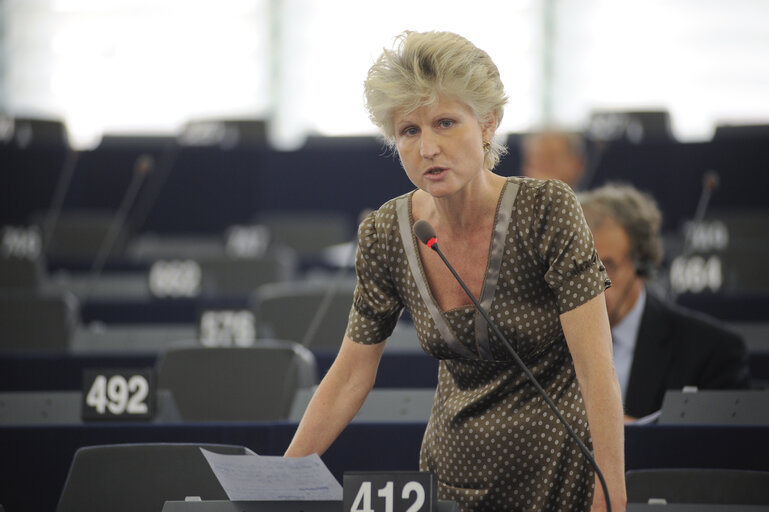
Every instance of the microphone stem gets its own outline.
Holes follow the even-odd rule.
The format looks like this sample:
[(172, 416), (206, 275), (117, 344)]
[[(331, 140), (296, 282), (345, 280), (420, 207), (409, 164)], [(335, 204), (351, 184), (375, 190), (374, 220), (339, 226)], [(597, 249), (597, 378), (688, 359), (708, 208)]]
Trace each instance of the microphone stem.
[(80, 300), (84, 304), (88, 299), (93, 289), (103, 270), (105, 264), (124, 226), (127, 214), (137, 195), (144, 178), (144, 172), (138, 172), (134, 171), (131, 182), (125, 195), (109, 226), (108, 230), (93, 261), (83, 294)]
[(65, 158), (64, 164), (55, 189), (50, 209), (44, 221), (43, 230), (44, 235), (43, 240), (43, 251), (49, 250), (55, 228), (62, 210), (65, 197), (71, 183), (78, 160), (79, 156), (79, 152), (68, 148)]
[(607, 484), (592, 454), (577, 435), (562, 415), (554, 403), (525, 364), (520, 358), (510, 342), (501, 332), (467, 287), (440, 249), (437, 243), (433, 243), (431, 247), (440, 257), (473, 303), (477, 311), (479, 312), (508, 351), (553, 412), (557, 418), (564, 426), (567, 431), (575, 441), (585, 457), (593, 467), (598, 477), (601, 484), (606, 503), (607, 512), (611, 512), (611, 506)]
[(705, 186), (700, 197), (692, 222), (690, 229), (687, 230), (684, 242), (684, 247), (681, 256), (685, 258), (689, 256), (693, 249), (693, 233), (697, 230), (704, 219), (712, 192), (710, 187)]
[(356, 252), (356, 238), (351, 244), (347, 256), (340, 267), (335, 274), (326, 292), (323, 296), (315, 313), (301, 341), (302, 346), (309, 347), (314, 340), (322, 322), (329, 310), (332, 300), (341, 287), (342, 281), (347, 274), (351, 263), (354, 263), (354, 259)]

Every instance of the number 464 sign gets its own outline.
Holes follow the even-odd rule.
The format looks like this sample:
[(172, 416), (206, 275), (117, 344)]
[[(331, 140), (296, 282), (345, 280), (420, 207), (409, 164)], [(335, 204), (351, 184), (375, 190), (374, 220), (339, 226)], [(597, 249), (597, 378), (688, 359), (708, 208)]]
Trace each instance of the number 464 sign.
[(343, 495), (343, 512), (433, 512), (437, 503), (437, 489), (434, 483), (434, 474), (426, 472), (393, 472), (387, 473), (365, 472), (346, 472), (344, 476)]

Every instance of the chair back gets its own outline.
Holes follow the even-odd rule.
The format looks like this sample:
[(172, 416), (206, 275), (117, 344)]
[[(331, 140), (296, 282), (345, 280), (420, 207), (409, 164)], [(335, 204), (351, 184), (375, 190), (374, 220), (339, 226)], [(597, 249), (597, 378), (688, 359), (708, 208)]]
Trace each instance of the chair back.
[(157, 363), (158, 389), (169, 389), (174, 396), (180, 415), (184, 421), (255, 421), (288, 419), (296, 390), (317, 384), (317, 366), (314, 355), (296, 342), (277, 340), (258, 340), (252, 347), (222, 347), (210, 348), (202, 347), (171, 349), (162, 354)]
[(68, 349), (71, 337), (79, 321), (79, 304), (75, 296), (67, 292), (42, 295), (34, 291), (12, 290), (0, 290), (0, 352), (17, 351), (64, 351)]
[(273, 253), (256, 258), (235, 258), (227, 256), (216, 258), (207, 258), (199, 260), (202, 273), (202, 292), (207, 295), (245, 295), (249, 294), (264, 284), (288, 280), (293, 276), (292, 263), (280, 260)]
[[(48, 226), (41, 220), (40, 222), (44, 232), (44, 239), (48, 241), (48, 245), (44, 247), (45, 255), (50, 259), (59, 259), (69, 261), (93, 261), (108, 239), (115, 220), (115, 212), (105, 209), (76, 209), (62, 211), (53, 227)], [(123, 226), (111, 244), (109, 256), (118, 256), (124, 253), (126, 243), (130, 238), (130, 231), (128, 226)]]
[(78, 449), (74, 456), (56, 511), (61, 512), (134, 512), (139, 511), (160, 512), (167, 500), (183, 500), (189, 496), (198, 496), (205, 500), (227, 500), (227, 496), (200, 450), (202, 448), (222, 454), (242, 454), (253, 453), (245, 447), (232, 445), (186, 444), (172, 443), (149, 443), (145, 444), (124, 444), (91, 446)]
[(331, 278), (307, 281), (278, 283), (262, 286), (251, 297), (251, 307), (256, 317), (257, 329), (260, 336), (301, 341), (303, 345), (312, 348), (338, 349), (344, 336), (352, 303), (355, 279), (348, 278), (336, 279)]
[(32, 258), (25, 258), (11, 257), (0, 254), (0, 289), (38, 290), (45, 278), (45, 270), (42, 257)]
[(261, 214), (258, 219), (259, 224), (265, 226), (269, 231), (271, 243), (278, 246), (287, 247), (294, 250), (300, 254), (316, 254), (327, 247), (347, 242), (351, 239), (354, 232), (348, 218), (342, 214), (318, 211), (316, 212), (272, 212)]

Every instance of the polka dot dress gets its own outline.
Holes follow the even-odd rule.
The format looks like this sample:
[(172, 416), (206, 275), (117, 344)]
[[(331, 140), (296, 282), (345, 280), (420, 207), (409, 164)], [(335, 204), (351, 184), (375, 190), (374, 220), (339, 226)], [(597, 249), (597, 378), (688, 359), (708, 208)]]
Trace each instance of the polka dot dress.
[[(437, 389), (420, 456), (420, 469), (437, 474), (440, 498), (456, 500), (464, 511), (571, 511), (590, 510), (594, 481), (592, 468), (501, 342), (471, 305), (441, 312), (430, 292), (411, 231), (411, 193), (389, 201), (366, 218), (360, 226), (356, 269), (358, 280), (346, 335), (357, 342), (371, 345), (388, 338), (404, 307), (410, 311), (423, 349), (440, 361)], [(595, 252), (591, 236), (573, 191), (561, 182), (509, 177), (500, 200), (489, 256), (489, 266), (480, 299), (484, 307), (578, 435), (590, 447), (587, 419), (571, 359), (558, 316), (589, 300), (609, 286), (607, 275)]]

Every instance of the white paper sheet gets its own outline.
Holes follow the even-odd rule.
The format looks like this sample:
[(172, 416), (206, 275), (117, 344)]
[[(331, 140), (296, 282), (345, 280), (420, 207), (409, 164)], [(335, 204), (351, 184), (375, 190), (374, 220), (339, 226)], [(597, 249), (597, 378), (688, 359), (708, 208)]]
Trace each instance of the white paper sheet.
[(293, 458), (278, 456), (240, 455), (222, 455), (200, 448), (227, 495), (230, 501), (270, 501), (293, 500), (334, 500), (341, 501), (343, 497), (342, 487), (317, 455), (300, 458)]

